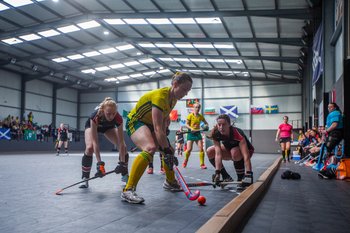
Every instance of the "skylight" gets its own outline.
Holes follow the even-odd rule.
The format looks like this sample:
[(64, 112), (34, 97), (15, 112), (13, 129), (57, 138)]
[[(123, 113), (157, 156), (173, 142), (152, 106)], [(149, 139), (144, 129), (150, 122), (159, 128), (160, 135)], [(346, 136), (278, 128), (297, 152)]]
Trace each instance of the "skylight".
[(61, 34), (55, 30), (51, 29), (50, 30), (42, 31), (37, 33), (40, 34), (42, 36), (46, 37), (50, 37), (55, 36)]
[(145, 19), (139, 18), (135, 18), (137, 19), (122, 19), (128, 24), (141, 25), (148, 24), (147, 21), (143, 20)]
[(13, 6), (14, 7), (18, 7), (34, 3), (30, 0), (5, 0), (3, 1)]
[(2, 40), (3, 42), (11, 45), (14, 44), (22, 43), (23, 41), (17, 38), (7, 38), (9, 39), (4, 39)]
[(103, 49), (99, 50), (100, 53), (105, 54), (114, 53), (118, 51), (114, 48), (105, 48), (107, 49)]
[(198, 58), (199, 59), (195, 58), (194, 58), (189, 59), (193, 62), (207, 62), (206, 59), (202, 59)]
[(20, 38), (24, 40), (29, 41), (40, 39), (41, 39), (41, 37), (35, 34), (28, 34), (26, 35), (20, 36)]
[(153, 71), (149, 71), (151, 72), (144, 72), (143, 75), (150, 76), (154, 75), (155, 74), (157, 73)]
[(169, 72), (171, 71), (168, 69), (163, 69), (156, 72), (160, 73), (164, 73)]
[(126, 23), (122, 20), (120, 19), (103, 19), (105, 22), (111, 25), (122, 25)]
[(147, 18), (147, 20), (150, 24), (159, 25), (167, 24), (171, 24), (172, 23), (168, 20), (170, 19), (164, 18)]
[(226, 62), (222, 59), (207, 59), (208, 62), (215, 63), (223, 63)]
[(196, 23), (193, 18), (172, 18), (170, 19), (172, 23), (177, 24), (196, 24)]
[(242, 64), (243, 63), (242, 60), (238, 59), (225, 59), (226, 62), (231, 63)]
[(63, 33), (71, 33), (69, 32), (79, 31), (80, 29), (74, 25), (71, 25), (67, 26), (56, 28)]
[(95, 51), (92, 51), (88, 52), (82, 54), (87, 57), (91, 57), (101, 55), (99, 52)]
[(112, 78), (107, 78), (103, 80), (109, 82), (118, 81), (118, 79), (114, 77), (110, 77)]
[(95, 27), (99, 27), (100, 25), (100, 24), (93, 20), (92, 21), (82, 22), (84, 23), (79, 23), (78, 26), (84, 29), (94, 28)]
[(227, 49), (234, 49), (234, 46), (231, 44), (218, 44), (214, 43), (214, 47), (216, 48)]
[(174, 58), (175, 61), (187, 62), (191, 61), (187, 58)]
[(72, 60), (75, 60), (84, 58), (84, 56), (80, 54), (75, 54), (73, 55), (68, 56), (66, 57)]
[(159, 58), (160, 60), (165, 61), (173, 61), (173, 59), (171, 58)]
[(127, 50), (135, 48), (134, 46), (127, 44), (129, 45), (117, 46), (116, 49), (119, 49), (117, 50), (121, 51)]
[(64, 57), (60, 57), (52, 59), (52, 61), (57, 62), (57, 63), (64, 62), (68, 61), (68, 59)]
[(196, 22), (199, 24), (220, 24), (222, 23), (220, 19), (221, 18), (216, 17), (214, 18), (195, 18)]

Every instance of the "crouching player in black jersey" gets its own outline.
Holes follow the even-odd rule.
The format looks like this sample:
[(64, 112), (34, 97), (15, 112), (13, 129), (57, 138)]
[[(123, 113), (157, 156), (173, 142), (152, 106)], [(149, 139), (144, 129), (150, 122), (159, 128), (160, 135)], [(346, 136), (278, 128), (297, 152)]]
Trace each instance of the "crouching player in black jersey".
[(213, 176), (213, 182), (218, 184), (220, 181), (220, 175), (222, 175), (223, 181), (233, 181), (232, 177), (228, 174), (223, 165), (222, 160), (232, 160), (237, 174), (238, 181), (242, 181), (242, 183), (237, 185), (237, 190), (240, 191), (253, 183), (253, 175), (251, 161), (251, 157), (254, 152), (254, 148), (249, 141), (242, 130), (236, 127), (231, 126), (231, 122), (229, 116), (225, 114), (221, 114), (216, 118), (217, 124), (211, 131), (207, 137), (213, 140), (214, 145), (207, 149), (207, 153), (210, 163), (214, 166), (216, 170)]
[[(86, 147), (84, 155), (82, 159), (82, 179), (86, 180), (90, 177), (90, 173), (93, 160), (92, 154), (95, 153), (97, 161), (97, 171), (95, 176), (102, 177), (106, 174), (104, 166), (106, 164), (101, 160), (99, 143), (98, 138), (98, 133), (103, 133), (106, 138), (113, 144), (118, 146), (119, 152), (119, 162), (115, 170), (117, 174), (121, 173), (122, 177), (122, 181), (127, 182), (128, 174), (128, 162), (129, 156), (126, 149), (123, 132), (123, 120), (121, 116), (117, 111), (117, 104), (112, 98), (108, 97), (100, 103), (85, 124), (85, 141)], [(88, 180), (79, 187), (82, 188), (88, 188)]]

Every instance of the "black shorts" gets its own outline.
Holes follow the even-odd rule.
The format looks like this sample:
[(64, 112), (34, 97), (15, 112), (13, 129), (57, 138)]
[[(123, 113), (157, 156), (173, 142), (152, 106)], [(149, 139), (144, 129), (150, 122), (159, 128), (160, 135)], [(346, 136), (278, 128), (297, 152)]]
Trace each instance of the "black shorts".
[(291, 137), (287, 137), (285, 138), (280, 138), (279, 142), (282, 143), (292, 142), (291, 141)]
[(66, 136), (61, 136), (59, 140), (59, 141), (63, 141), (64, 142), (68, 140), (68, 137)]
[(336, 145), (337, 145), (342, 141), (343, 137), (343, 130), (341, 129), (336, 129), (334, 130), (333, 130), (329, 133), (327, 138), (326, 139), (326, 143), (327, 151), (330, 152), (335, 149)]
[[(98, 133), (104, 133), (108, 130), (110, 129), (114, 129), (116, 127), (112, 126), (107, 126), (109, 127), (98, 127), (97, 129)], [(85, 124), (85, 129), (90, 128), (91, 128), (90, 121), (90, 119), (88, 119)]]

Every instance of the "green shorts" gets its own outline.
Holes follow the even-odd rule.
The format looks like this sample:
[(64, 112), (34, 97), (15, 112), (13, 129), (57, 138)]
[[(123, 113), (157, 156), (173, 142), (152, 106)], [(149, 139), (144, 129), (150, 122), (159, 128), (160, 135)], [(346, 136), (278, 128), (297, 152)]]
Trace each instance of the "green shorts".
[(139, 128), (145, 125), (152, 131), (150, 132), (154, 132), (154, 130), (153, 126), (143, 123), (145, 122), (140, 121), (136, 120), (138, 121), (131, 121), (128, 117), (125, 125), (126, 131), (128, 135), (129, 136), (130, 136)]
[(187, 140), (190, 141), (197, 141), (202, 140), (202, 136), (200, 132), (195, 132), (193, 133), (188, 133), (187, 136)]

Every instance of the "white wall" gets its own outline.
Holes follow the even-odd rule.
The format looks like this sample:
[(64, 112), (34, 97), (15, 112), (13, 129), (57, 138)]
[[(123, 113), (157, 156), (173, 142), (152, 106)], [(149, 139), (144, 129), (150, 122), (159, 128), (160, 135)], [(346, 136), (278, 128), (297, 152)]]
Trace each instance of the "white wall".
[(55, 123), (57, 127), (62, 123), (69, 125), (69, 128), (77, 128), (77, 124), (78, 104), (78, 91), (74, 89), (70, 88), (63, 88), (57, 90), (56, 111), (56, 123)]
[(9, 114), (15, 116), (20, 116), (21, 96), (21, 79), (20, 75), (19, 75), (2, 70), (0, 70), (0, 120), (2, 120), (8, 116)]

